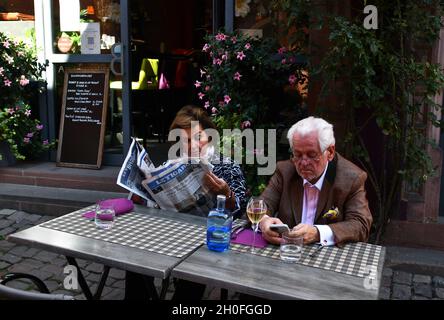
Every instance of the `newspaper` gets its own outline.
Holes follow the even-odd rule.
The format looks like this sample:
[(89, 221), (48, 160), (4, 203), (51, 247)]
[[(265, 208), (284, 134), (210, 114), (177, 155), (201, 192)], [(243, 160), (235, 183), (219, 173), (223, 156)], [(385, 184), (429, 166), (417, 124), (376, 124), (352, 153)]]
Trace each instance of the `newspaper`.
[(157, 205), (147, 190), (142, 186), (142, 182), (145, 178), (145, 172), (155, 168), (155, 167), (148, 155), (142, 146), (141, 146), (134, 137), (133, 139), (127, 155), (118, 175), (117, 182), (118, 185), (139, 196), (147, 201), (147, 207), (156, 207)]
[(203, 178), (206, 172), (212, 171), (213, 167), (207, 159), (203, 158), (190, 158), (184, 157), (168, 161), (162, 165), (156, 168), (150, 159), (148, 153), (134, 138), (118, 176), (117, 184), (147, 200), (147, 206), (183, 212), (188, 212), (200, 215), (206, 215), (209, 211), (215, 205), (213, 196), (210, 192), (203, 184)]

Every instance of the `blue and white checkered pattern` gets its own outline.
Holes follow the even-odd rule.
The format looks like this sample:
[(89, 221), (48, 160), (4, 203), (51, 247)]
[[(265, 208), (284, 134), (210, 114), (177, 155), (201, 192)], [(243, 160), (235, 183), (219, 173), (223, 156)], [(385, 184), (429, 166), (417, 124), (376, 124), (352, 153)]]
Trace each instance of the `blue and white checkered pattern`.
[(85, 237), (109, 242), (175, 257), (180, 258), (193, 252), (204, 243), (206, 235), (206, 227), (161, 217), (155, 217), (144, 214), (132, 212), (121, 216), (116, 217), (113, 228), (108, 230), (95, 228), (95, 222), (82, 217), (83, 213), (94, 210), (94, 206), (90, 206), (44, 223), (39, 226)]

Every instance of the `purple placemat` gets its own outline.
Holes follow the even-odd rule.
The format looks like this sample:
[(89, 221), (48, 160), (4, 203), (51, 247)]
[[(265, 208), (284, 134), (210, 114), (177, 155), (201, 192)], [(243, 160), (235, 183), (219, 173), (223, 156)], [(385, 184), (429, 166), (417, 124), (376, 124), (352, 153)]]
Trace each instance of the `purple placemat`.
[[(236, 238), (231, 240), (232, 243), (241, 244), (245, 245), (252, 246), (253, 242), (253, 230), (251, 229), (245, 229), (239, 233)], [(260, 248), (264, 248), (267, 244), (266, 240), (263, 239), (261, 233), (256, 233), (256, 235), (254, 243), (254, 247)]]

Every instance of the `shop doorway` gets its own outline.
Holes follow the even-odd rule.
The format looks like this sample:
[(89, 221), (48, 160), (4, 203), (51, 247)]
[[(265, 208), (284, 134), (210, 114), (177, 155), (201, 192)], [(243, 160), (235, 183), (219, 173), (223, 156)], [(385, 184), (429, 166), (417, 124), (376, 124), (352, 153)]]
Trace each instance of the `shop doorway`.
[[(147, 148), (154, 150), (156, 155), (162, 154), (158, 161), (165, 161), (168, 149), (167, 135), (169, 126), (178, 110), (183, 106), (189, 104), (197, 104), (197, 93), (193, 85), (200, 75), (199, 68), (202, 63), (201, 49), (204, 43), (204, 36), (213, 31), (213, 0), (171, 1), (154, 0), (149, 2), (139, 0), (129, 2), (130, 32), (131, 46), (129, 55), (130, 59), (132, 88), (131, 93), (131, 120), (132, 134), (141, 140)], [(118, 91), (116, 93), (114, 113), (113, 117), (118, 118), (123, 109)]]

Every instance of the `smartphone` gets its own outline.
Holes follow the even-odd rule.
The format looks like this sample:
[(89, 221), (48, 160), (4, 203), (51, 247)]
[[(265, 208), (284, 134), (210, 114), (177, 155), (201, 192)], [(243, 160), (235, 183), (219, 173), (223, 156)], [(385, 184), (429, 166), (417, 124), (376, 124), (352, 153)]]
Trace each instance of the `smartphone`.
[(270, 229), (275, 232), (278, 232), (279, 234), (288, 233), (290, 232), (290, 230), (287, 224), (272, 224), (271, 226), (270, 224)]

